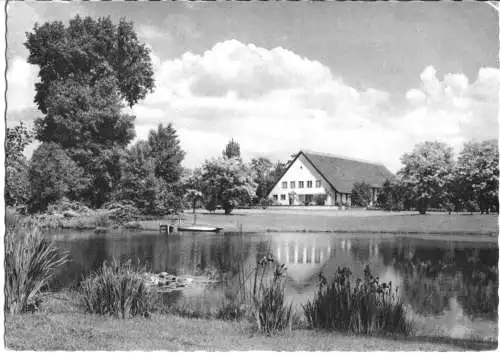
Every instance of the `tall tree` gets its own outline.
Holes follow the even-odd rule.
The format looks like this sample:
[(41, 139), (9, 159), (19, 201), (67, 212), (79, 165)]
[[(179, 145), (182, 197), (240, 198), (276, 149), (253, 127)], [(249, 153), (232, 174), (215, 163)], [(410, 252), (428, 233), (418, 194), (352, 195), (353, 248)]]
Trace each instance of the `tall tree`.
[(231, 139), (229, 143), (228, 143), (223, 151), (223, 157), (230, 159), (233, 158), (240, 158), (240, 145), (233, 139)]
[(7, 205), (12, 206), (23, 205), (28, 201), (30, 194), (28, 175), (28, 162), (23, 153), (27, 145), (32, 142), (33, 135), (32, 131), (25, 126), (23, 122), (21, 122), (13, 128), (6, 128), (5, 159), (6, 172), (5, 201)]
[(39, 66), (39, 82), (35, 85), (36, 91), (35, 101), (44, 116), (35, 121), (37, 139), (43, 142), (53, 142), (61, 146), (69, 157), (78, 164), (89, 178), (90, 183), (78, 198), (88, 200), (93, 205), (98, 206), (107, 200), (120, 179), (120, 162), (123, 158), (124, 149), (135, 136), (133, 122), (135, 117), (121, 113), (123, 100), (132, 106), (152, 91), (154, 84), (152, 67), (149, 49), (138, 40), (132, 24), (122, 19), (116, 27), (109, 18), (100, 18), (96, 20), (90, 17), (83, 18), (76, 16), (66, 25), (57, 21), (35, 26), (32, 32), (27, 34), (25, 45), (29, 51), (28, 62)]
[(109, 17), (101, 17), (96, 20), (90, 17), (81, 18), (78, 14), (66, 27), (61, 21), (47, 22), (42, 25), (35, 24), (33, 31), (27, 34), (25, 45), (29, 51), (28, 63), (40, 66), (39, 76), (40, 82), (36, 84), (36, 93), (35, 100), (41, 112), (46, 114), (48, 110), (47, 101), (51, 95), (50, 88), (53, 82), (68, 78), (78, 81), (80, 85), (87, 84), (91, 86), (100, 79), (111, 77), (115, 79), (118, 86), (117, 92), (131, 107), (146, 96), (154, 88), (153, 72), (150, 55), (150, 50), (142, 43), (138, 39), (132, 23), (121, 18), (117, 27)]
[(178, 211), (182, 208), (182, 192), (178, 183), (168, 183), (161, 177), (157, 176), (156, 172), (158, 163), (152, 152), (152, 148), (147, 141), (138, 141), (128, 150), (123, 167), (121, 179), (115, 195), (115, 199), (132, 201), (136, 207), (144, 213), (156, 215), (167, 214)]
[(465, 202), (471, 201), (477, 203), (480, 209), (481, 213), (487, 213), (492, 209), (498, 210), (498, 199), (499, 159), (498, 142), (494, 139), (481, 142), (470, 142), (464, 145), (463, 149), (458, 156), (456, 172), (456, 184), (461, 188), (456, 192), (461, 194), (461, 199)]
[(431, 205), (437, 206), (446, 200), (448, 192), (447, 189), (452, 178), (452, 172), (454, 164), (452, 152), (452, 148), (444, 143), (427, 141), (416, 145), (411, 153), (407, 153), (402, 156), (401, 160), (403, 167), (398, 173), (403, 186), (410, 192), (412, 200), (414, 201), (418, 210), (421, 214), (425, 214), (430, 204)]
[(150, 148), (150, 154), (156, 163), (155, 172), (156, 176), (162, 178), (167, 183), (177, 183), (181, 176), (183, 169), (181, 164), (186, 153), (181, 149), (179, 140), (176, 131), (170, 122), (167, 126), (159, 125), (157, 131), (150, 131), (148, 141)]

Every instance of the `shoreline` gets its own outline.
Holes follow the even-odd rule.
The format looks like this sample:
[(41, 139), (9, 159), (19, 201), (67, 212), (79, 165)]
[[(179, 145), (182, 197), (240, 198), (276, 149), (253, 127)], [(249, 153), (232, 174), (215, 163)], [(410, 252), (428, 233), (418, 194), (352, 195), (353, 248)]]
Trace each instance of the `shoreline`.
[(68, 294), (62, 292), (49, 296), (38, 312), (15, 315), (5, 315), (5, 346), (12, 350), (119, 350), (168, 350), (172, 351), (181, 350), (193, 351), (208, 350), (214, 351), (243, 350), (300, 351), (381, 351), (388, 348), (398, 351), (438, 351), (495, 350), (498, 346), (497, 340), (488, 338), (450, 337), (437, 333), (433, 335), (417, 332), (411, 335), (352, 335), (337, 331), (317, 330), (301, 325), (296, 325), (292, 329), (273, 336), (269, 336), (259, 333), (248, 320), (227, 320), (208, 318), (190, 318), (168, 313), (152, 313), (150, 318), (137, 317), (129, 319), (89, 314), (81, 310), (75, 298)]

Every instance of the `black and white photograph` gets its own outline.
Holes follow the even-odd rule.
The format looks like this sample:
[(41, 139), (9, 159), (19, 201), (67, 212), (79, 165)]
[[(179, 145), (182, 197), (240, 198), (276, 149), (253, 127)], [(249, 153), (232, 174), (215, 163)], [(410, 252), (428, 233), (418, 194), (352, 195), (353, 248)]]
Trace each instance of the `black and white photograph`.
[(2, 3), (3, 20), (2, 103), (4, 139), (4, 199), (3, 348), (15, 351), (209, 351), (213, 352), (280, 351), (291, 352), (336, 351), (495, 351), (498, 347), (499, 188), (500, 4), (495, 1), (219, 1), (65, 1), (7, 0)]

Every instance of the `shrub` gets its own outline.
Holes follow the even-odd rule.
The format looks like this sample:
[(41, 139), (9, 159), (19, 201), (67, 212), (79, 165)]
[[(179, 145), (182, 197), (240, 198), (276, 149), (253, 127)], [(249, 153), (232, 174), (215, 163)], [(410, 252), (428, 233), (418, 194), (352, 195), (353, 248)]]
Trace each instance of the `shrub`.
[(18, 228), (8, 228), (5, 238), (5, 311), (11, 314), (19, 313), (36, 310), (41, 302), (41, 293), (55, 275), (58, 268), (68, 261), (68, 254), (60, 251), (54, 246), (52, 242), (42, 237), (40, 230), (35, 226), (28, 227), (23, 226)]
[(326, 199), (327, 199), (327, 195), (325, 194), (316, 194), (318, 195), (314, 195), (314, 199), (313, 200), (316, 205), (321, 206), (325, 205)]
[(379, 283), (379, 279), (373, 277), (368, 266), (364, 270), (364, 280), (357, 279), (355, 283), (351, 283), (351, 273), (348, 268), (338, 269), (333, 281), (329, 285), (324, 277), (320, 274), (320, 285), (312, 301), (308, 301), (303, 307), (309, 326), (313, 328), (330, 329), (352, 333), (361, 334), (393, 333), (408, 335), (411, 331), (411, 323), (406, 320), (404, 307), (401, 300), (397, 295), (397, 290), (393, 290), (391, 283)]
[(104, 262), (102, 267), (95, 273), (90, 274), (87, 278), (82, 281), (80, 288), (81, 297), (84, 308), (87, 312), (103, 315), (111, 315), (124, 318), (139, 316), (149, 317), (154, 303), (154, 295), (147, 286), (143, 275), (145, 270), (138, 263), (134, 263), (130, 260), (124, 263), (114, 260), (112, 263)]

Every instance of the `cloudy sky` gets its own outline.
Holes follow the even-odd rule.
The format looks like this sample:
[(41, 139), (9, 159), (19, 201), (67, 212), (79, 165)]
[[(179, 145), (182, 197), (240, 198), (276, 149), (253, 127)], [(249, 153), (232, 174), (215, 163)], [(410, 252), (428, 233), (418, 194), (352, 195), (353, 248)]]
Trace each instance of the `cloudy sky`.
[(86, 3), (10, 2), (8, 9), (8, 100), (7, 126), (22, 120), (31, 122), (40, 114), (33, 103), (37, 68), (26, 63), (25, 32), (32, 30), (35, 23), (56, 20), (66, 21), (76, 15), (125, 17), (133, 21), (140, 39), (151, 46), (155, 71), (156, 91), (134, 107), (137, 136), (142, 139), (160, 123), (172, 122), (178, 131), (186, 156), (185, 165), (190, 168), (200, 165), (203, 159), (218, 155), (232, 137), (239, 142), (244, 160), (261, 155), (285, 161), (295, 151), (306, 149), (381, 162), (395, 172), (400, 166), (400, 156), (425, 139), (445, 141), (459, 151), (464, 141), (498, 138), (498, 109), (500, 78), (498, 66), (498, 13), (484, 3), (348, 3), (230, 2)]

